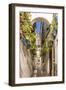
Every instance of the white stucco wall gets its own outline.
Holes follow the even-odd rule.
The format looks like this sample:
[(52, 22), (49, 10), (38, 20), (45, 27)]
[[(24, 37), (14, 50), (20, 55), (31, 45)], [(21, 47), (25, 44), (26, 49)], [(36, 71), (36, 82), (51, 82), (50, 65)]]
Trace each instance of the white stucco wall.
[(47, 19), (49, 22), (50, 24), (52, 22), (53, 14), (49, 13), (31, 13), (31, 20), (36, 19), (34, 18), (41, 17)]

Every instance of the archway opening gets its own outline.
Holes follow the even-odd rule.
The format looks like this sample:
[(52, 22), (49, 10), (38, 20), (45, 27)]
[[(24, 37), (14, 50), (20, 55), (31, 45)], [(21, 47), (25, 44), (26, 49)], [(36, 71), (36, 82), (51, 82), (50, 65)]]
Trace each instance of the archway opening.
[(47, 69), (43, 67), (46, 67), (46, 65), (43, 65), (46, 61), (45, 62), (44, 55), (42, 55), (42, 51), (44, 44), (43, 46), (46, 36), (47, 38), (47, 35), (49, 31), (49, 27), (50, 23), (49, 24), (48, 20), (45, 20), (47, 19), (40, 17), (42, 18), (39, 17), (37, 18), (35, 18), (32, 22), (32, 23), (36, 37), (36, 40), (35, 45), (36, 43), (35, 55), (33, 56), (34, 60), (34, 74), (32, 75), (37, 76), (47, 76)]

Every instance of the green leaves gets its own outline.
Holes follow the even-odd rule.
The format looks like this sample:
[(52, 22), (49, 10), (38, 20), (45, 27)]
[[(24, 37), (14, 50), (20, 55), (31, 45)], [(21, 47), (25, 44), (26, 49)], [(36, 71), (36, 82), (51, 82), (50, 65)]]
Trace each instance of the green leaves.
[(57, 16), (55, 15), (54, 14), (53, 18), (50, 28), (50, 30), (57, 30), (58, 29), (58, 25)]
[[(21, 12), (20, 15), (20, 29), (24, 34), (26, 39), (29, 40), (30, 44), (30, 48), (32, 51), (33, 53), (36, 49), (36, 37), (37, 39), (35, 31), (35, 25), (32, 26), (31, 19), (31, 13), (27, 12)], [(41, 55), (45, 55), (49, 50), (49, 48), (50, 50), (53, 44), (51, 41), (53, 39), (52, 36), (53, 34), (54, 36), (54, 32), (52, 31), (57, 30), (58, 30), (58, 22), (56, 16), (58, 15), (54, 14), (53, 17), (53, 19), (49, 27), (46, 28), (46, 31), (50, 30), (48, 35), (44, 42), (43, 43), (41, 53)]]
[(20, 12), (20, 24), (21, 22), (20, 26), (22, 31), (26, 33), (31, 33), (31, 32), (33, 28), (31, 24), (31, 20), (30, 17), (31, 17), (30, 13), (26, 12), (22, 12), (21, 14)]
[(30, 49), (35, 49), (36, 47), (35, 40), (36, 42), (36, 37), (34, 29), (31, 23), (31, 14), (28, 12), (21, 12), (20, 15), (20, 29), (23, 30), (21, 31), (25, 33), (25, 38), (30, 41), (31, 46)]
[(48, 27), (46, 30), (50, 29), (50, 31), (42, 46), (41, 56), (42, 55), (47, 55), (45, 54), (49, 52), (49, 51), (52, 47), (53, 43), (53, 39), (54, 39), (52, 35), (53, 35), (57, 32), (58, 28), (58, 26), (57, 15), (55, 13), (53, 16), (52, 24), (51, 22), (49, 29)]
[(49, 49), (48, 45), (47, 40), (45, 40), (41, 51), (41, 55), (45, 55), (49, 50)]

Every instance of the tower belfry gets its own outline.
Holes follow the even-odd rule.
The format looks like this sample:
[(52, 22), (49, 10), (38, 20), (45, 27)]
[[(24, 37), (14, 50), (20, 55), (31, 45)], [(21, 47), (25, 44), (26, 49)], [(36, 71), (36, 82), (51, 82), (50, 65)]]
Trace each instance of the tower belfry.
[(42, 23), (39, 21), (37, 21), (36, 24), (36, 54), (34, 58), (34, 62), (35, 66), (34, 71), (34, 75), (32, 75), (36, 77), (37, 76), (42, 76), (42, 72), (43, 74), (42, 69), (42, 64), (41, 51), (41, 43), (42, 39), (41, 41), (42, 29), (41, 31), (42, 27)]

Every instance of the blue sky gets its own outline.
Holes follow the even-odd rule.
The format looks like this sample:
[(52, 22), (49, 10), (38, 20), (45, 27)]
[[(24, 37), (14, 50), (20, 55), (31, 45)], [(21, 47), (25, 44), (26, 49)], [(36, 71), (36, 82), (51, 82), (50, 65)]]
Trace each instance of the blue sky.
[(36, 32), (39, 33), (40, 33), (41, 29), (41, 25), (42, 25), (40, 21), (39, 21), (37, 22), (36, 23)]

